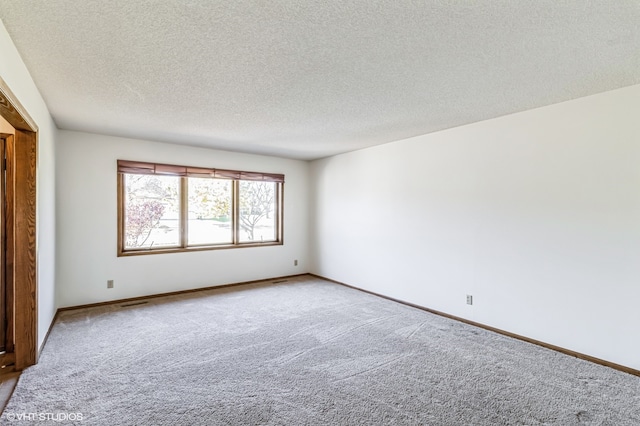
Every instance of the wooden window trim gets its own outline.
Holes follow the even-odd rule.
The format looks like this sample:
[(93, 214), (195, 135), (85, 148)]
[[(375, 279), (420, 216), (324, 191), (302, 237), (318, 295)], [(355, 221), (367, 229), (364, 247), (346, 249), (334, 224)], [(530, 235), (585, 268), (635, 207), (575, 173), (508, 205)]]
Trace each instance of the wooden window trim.
[(284, 174), (278, 174), (255, 172), (222, 169), (195, 167), (177, 165), (153, 163), (139, 162), (124, 160), (117, 160), (118, 173), (173, 176), (207, 178), (228, 179), (250, 181), (266, 181), (284, 183)]
[(187, 179), (181, 178), (180, 181), (180, 192), (179, 196), (180, 200), (180, 241), (180, 248), (187, 247), (188, 239), (188, 209), (182, 207), (188, 204), (188, 183)]
[[(170, 253), (180, 253), (197, 251), (276, 246), (283, 245), (284, 174), (280, 174), (253, 172), (185, 166), (121, 160), (117, 160), (117, 209), (118, 213), (117, 224), (118, 231), (117, 244), (117, 257)], [(125, 249), (125, 174), (134, 174), (168, 176), (180, 177), (180, 224), (179, 228), (180, 236), (179, 246), (155, 248)], [(232, 180), (232, 243), (208, 244), (188, 245), (188, 177), (201, 178), (226, 179)], [(275, 213), (274, 223), (276, 227), (276, 236), (275, 240), (260, 242), (239, 242), (240, 233), (239, 188), (240, 181), (275, 182)]]

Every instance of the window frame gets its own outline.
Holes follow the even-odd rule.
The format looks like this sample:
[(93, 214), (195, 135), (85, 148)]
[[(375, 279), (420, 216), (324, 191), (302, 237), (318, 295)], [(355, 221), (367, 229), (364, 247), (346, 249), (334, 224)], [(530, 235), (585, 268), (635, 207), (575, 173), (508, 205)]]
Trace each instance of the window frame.
[[(284, 211), (284, 174), (277, 174), (206, 168), (142, 162), (125, 160), (117, 160), (117, 229), (117, 257), (141, 255), (227, 249), (259, 247), (283, 245)], [(126, 174), (137, 175), (157, 175), (178, 177), (180, 190), (179, 199), (179, 245), (169, 247), (125, 248), (125, 196), (126, 192), (125, 179)], [(232, 235), (232, 243), (204, 244), (188, 245), (188, 195), (189, 177), (202, 178), (227, 179), (232, 181), (232, 217), (231, 221)], [(240, 181), (274, 182), (275, 186), (275, 209), (274, 214), (275, 234), (276, 240), (240, 242), (240, 194)]]

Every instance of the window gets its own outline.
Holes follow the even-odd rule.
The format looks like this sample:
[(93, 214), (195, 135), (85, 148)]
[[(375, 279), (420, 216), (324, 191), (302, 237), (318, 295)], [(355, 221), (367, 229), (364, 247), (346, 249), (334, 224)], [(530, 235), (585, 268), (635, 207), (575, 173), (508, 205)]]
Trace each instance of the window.
[(277, 239), (277, 222), (275, 204), (277, 189), (275, 182), (239, 181), (239, 208), (240, 242), (263, 241), (272, 241)]
[(284, 175), (147, 163), (118, 160), (118, 255), (127, 255), (282, 244), (282, 197), (284, 181)]

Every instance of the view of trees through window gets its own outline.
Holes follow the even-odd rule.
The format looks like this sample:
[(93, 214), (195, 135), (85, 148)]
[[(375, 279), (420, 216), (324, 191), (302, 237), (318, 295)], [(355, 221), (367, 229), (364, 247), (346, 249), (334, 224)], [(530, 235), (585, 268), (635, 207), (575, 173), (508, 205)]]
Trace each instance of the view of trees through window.
[(204, 245), (211, 244), (232, 243), (232, 230), (231, 226), (232, 214), (232, 180), (197, 178), (188, 178), (188, 245)]
[(179, 220), (180, 178), (163, 176), (126, 174), (125, 179), (125, 248), (145, 248), (178, 246), (180, 242), (179, 235)]
[[(278, 240), (277, 206), (277, 182), (169, 176), (125, 173), (123, 178), (124, 222), (124, 250), (172, 248), (200, 246), (229, 245), (240, 243), (265, 242), (274, 242)], [(181, 217), (187, 218), (185, 242), (182, 240)], [(181, 195), (182, 179), (186, 180), (186, 197)], [(236, 200), (237, 217), (238, 223), (234, 223), (234, 200)], [(234, 241), (234, 226), (237, 226), (237, 241)], [(234, 190), (239, 193), (234, 197)]]
[(255, 241), (271, 241), (276, 238), (275, 209), (275, 182), (268, 182), (240, 181), (240, 187), (239, 191), (240, 205), (239, 217), (241, 230), (240, 237), (240, 242)]

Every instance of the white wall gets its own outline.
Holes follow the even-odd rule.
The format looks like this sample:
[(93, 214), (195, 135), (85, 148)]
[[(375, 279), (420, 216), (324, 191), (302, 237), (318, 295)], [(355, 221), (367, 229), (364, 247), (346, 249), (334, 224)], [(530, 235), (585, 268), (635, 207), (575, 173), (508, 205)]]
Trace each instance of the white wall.
[[(312, 162), (311, 169), (312, 195), (311, 270), (319, 275), (640, 370), (640, 340), (638, 336), (640, 287), (640, 84), (639, 85)], [(465, 294), (474, 295), (474, 306), (465, 305)]]
[(55, 290), (55, 264), (56, 260), (55, 245), (55, 145), (57, 129), (39, 92), (1, 21), (0, 22), (0, 75), (23, 106), (39, 127), (38, 137), (37, 186), (37, 245), (38, 313), (38, 348), (42, 344), (56, 311)]
[[(59, 306), (62, 307), (239, 282), (282, 276), (308, 272), (308, 162), (196, 148), (170, 144), (121, 138), (78, 132), (60, 131), (57, 169), (58, 233), (58, 272), (57, 277)], [(213, 167), (285, 174), (284, 209), (284, 245), (263, 247), (121, 257), (117, 257), (117, 192), (116, 159), (134, 160), (194, 166)], [(108, 290), (105, 283), (110, 279), (116, 280), (114, 288)], [(294, 258), (300, 262), (294, 267)]]

